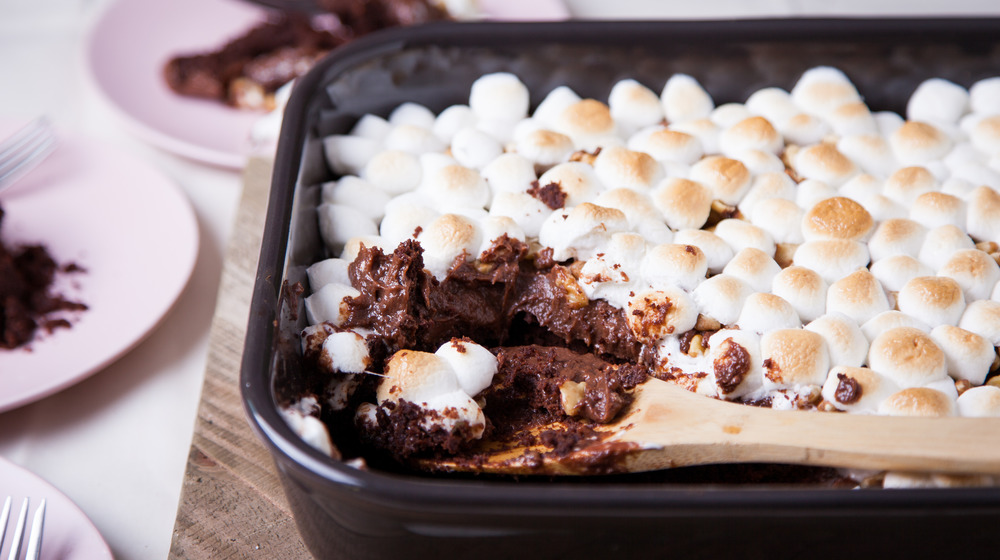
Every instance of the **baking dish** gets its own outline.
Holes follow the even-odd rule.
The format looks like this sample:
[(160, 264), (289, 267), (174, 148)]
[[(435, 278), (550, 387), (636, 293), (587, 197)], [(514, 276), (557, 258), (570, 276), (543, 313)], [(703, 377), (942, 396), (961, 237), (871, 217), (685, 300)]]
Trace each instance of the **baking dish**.
[(616, 80), (632, 77), (658, 91), (672, 73), (688, 73), (700, 81), (718, 103), (744, 100), (752, 92), (771, 85), (789, 89), (804, 70), (821, 65), (837, 66), (851, 77), (872, 109), (905, 112), (904, 102), (921, 81), (935, 76), (966, 85), (1000, 73), (1000, 21), (991, 19), (895, 20), (793, 19), (685, 22), (597, 22), (444, 24), (387, 31), (355, 42), (327, 57), (298, 83), (287, 108), (280, 138), (241, 372), (242, 393), (250, 422), (272, 453), (304, 541), (317, 557), (373, 558), (454, 555), (471, 558), (568, 557), (666, 552), (697, 557), (816, 556), (891, 553), (993, 554), (1000, 539), (992, 529), (1000, 518), (1000, 489), (849, 490), (791, 483), (802, 471), (765, 475), (751, 467), (724, 465), (649, 475), (583, 479), (515, 480), (480, 477), (434, 478), (377, 470), (362, 470), (320, 454), (295, 436), (278, 414), (276, 399), (297, 392), (298, 334), (306, 321), (294, 285), (306, 283), (305, 267), (325, 257), (315, 218), (321, 183), (334, 178), (323, 157), (322, 137), (347, 131), (365, 112), (384, 115), (408, 100), (437, 111), (466, 100), (473, 80), (488, 72), (511, 71), (530, 87), (533, 104), (557, 85), (567, 85), (582, 96), (605, 99)]

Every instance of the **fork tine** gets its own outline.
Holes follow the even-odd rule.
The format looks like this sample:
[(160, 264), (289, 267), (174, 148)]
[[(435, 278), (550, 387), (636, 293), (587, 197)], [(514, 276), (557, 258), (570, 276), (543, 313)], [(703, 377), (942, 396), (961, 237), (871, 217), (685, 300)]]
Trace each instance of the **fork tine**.
[(25, 560), (37, 560), (40, 558), (42, 538), (44, 524), (46, 505), (45, 499), (43, 497), (34, 515), (29, 536)]
[(10, 153), (16, 153), (23, 148), (21, 147), (30, 142), (41, 134), (47, 133), (50, 128), (50, 123), (46, 117), (38, 117), (5, 139), (0, 144), (0, 160), (6, 159)]
[(28, 498), (25, 498), (22, 505), (11, 544), (10, 553), (7, 560), (17, 560), (20, 552), (26, 521), (29, 503)]
[(5, 501), (3, 507), (2, 512), (0, 512), (0, 549), (2, 549), (4, 543), (11, 506), (12, 497), (8, 496)]
[(8, 184), (30, 169), (53, 151), (56, 144), (56, 138), (48, 121), (45, 117), (40, 117), (14, 134), (11, 138), (0, 144), (0, 189), (3, 184)]

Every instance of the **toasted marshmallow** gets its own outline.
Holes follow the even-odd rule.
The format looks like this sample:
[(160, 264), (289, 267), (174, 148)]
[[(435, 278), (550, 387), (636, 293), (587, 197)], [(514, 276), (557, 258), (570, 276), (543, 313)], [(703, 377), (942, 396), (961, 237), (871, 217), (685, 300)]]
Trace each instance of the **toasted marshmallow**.
[(835, 188), (840, 186), (859, 172), (858, 166), (832, 144), (820, 143), (803, 148), (794, 157), (794, 168), (803, 178), (821, 180), (828, 185)]
[(924, 322), (916, 318), (901, 311), (893, 310), (888, 310), (880, 313), (867, 321), (861, 325), (862, 331), (870, 343), (877, 335), (886, 330), (898, 327), (911, 327), (929, 333), (931, 332), (931, 327)]
[(541, 169), (548, 169), (567, 160), (574, 150), (575, 146), (571, 138), (564, 134), (545, 129), (538, 129), (516, 140), (514, 150), (519, 154), (533, 162)]
[(384, 148), (388, 150), (400, 151), (417, 155), (427, 153), (444, 151), (446, 144), (434, 134), (430, 128), (409, 124), (400, 124), (392, 127), (383, 141)]
[(839, 196), (847, 197), (856, 201), (859, 201), (866, 197), (879, 194), (882, 192), (884, 180), (869, 173), (861, 173), (848, 181), (838, 189)]
[(984, 154), (992, 156), (1000, 152), (1000, 115), (992, 115), (994, 116), (985, 117), (978, 121), (969, 133), (971, 145)]
[(827, 283), (833, 283), (861, 268), (866, 267), (869, 261), (869, 253), (866, 245), (860, 242), (844, 240), (821, 240), (819, 241), (808, 241), (797, 248), (794, 255), (793, 263), (816, 271)]
[(862, 101), (844, 103), (828, 114), (826, 120), (831, 126), (835, 134), (839, 136), (869, 134), (878, 134), (878, 126), (868, 106)]
[(877, 227), (868, 243), (868, 247), (873, 261), (878, 261), (894, 255), (905, 255), (913, 257), (918, 256), (927, 233), (926, 228), (916, 221), (909, 219), (891, 219), (881, 222)]
[(343, 284), (350, 285), (351, 283), (348, 272), (349, 260), (338, 258), (329, 258), (317, 262), (309, 266), (306, 271), (311, 291), (315, 291), (327, 284), (335, 282)]
[(756, 391), (761, 387), (763, 375), (760, 337), (754, 333), (737, 329), (724, 329), (712, 334), (709, 358), (712, 365), (711, 377), (719, 399), (734, 400)]
[(818, 334), (826, 341), (832, 365), (838, 366), (859, 367), (866, 362), (869, 349), (869, 342), (858, 325), (856, 321), (842, 313), (832, 312), (823, 315), (805, 325), (805, 329)]
[(456, 133), (451, 144), (451, 155), (463, 166), (476, 169), (481, 169), (502, 154), (503, 150), (499, 142), (492, 136), (478, 129), (470, 127), (461, 130)]
[(714, 107), (714, 102), (708, 92), (691, 76), (684, 74), (675, 74), (667, 80), (660, 96), (664, 114), (667, 120), (672, 123), (689, 121), (697, 119), (707, 118), (711, 113)]
[(719, 140), (719, 147), (722, 153), (731, 158), (746, 150), (759, 150), (775, 154), (780, 153), (784, 148), (784, 142), (782, 136), (766, 118), (758, 116), (752, 116), (722, 130)]
[(704, 254), (698, 247), (691, 245), (669, 244), (661, 244), (650, 249), (646, 254), (641, 266), (641, 274), (644, 281), (654, 288), (665, 286), (677, 286), (688, 291), (692, 290), (705, 279), (707, 271), (707, 262)]
[(740, 210), (746, 216), (753, 219), (755, 206), (761, 201), (773, 198), (779, 198), (789, 200), (794, 200), (796, 195), (796, 184), (784, 171), (774, 173), (766, 173), (756, 176), (752, 182), (751, 187), (739, 203)]
[(605, 104), (593, 99), (583, 99), (566, 107), (559, 115), (554, 125), (554, 130), (570, 137), (577, 149), (592, 150), (601, 144), (607, 137), (616, 135), (616, 126), (609, 109)]
[(537, 178), (532, 161), (516, 153), (507, 153), (499, 156), (482, 168), (481, 173), (493, 194), (501, 192), (525, 192)]
[(754, 206), (755, 211), (750, 221), (752, 224), (770, 234), (776, 243), (783, 243), (798, 244), (804, 241), (801, 224), (805, 212), (793, 201), (780, 198), (771, 198), (757, 202)]
[(695, 163), (690, 170), (690, 179), (701, 183), (708, 187), (713, 193), (714, 198), (730, 205), (737, 205), (750, 188), (752, 177), (744, 164), (738, 160), (720, 156), (708, 156)]
[(942, 417), (957, 415), (955, 401), (944, 393), (935, 389), (924, 387), (909, 387), (896, 392), (885, 399), (880, 406), (878, 413), (883, 415), (896, 416)]
[(459, 386), (469, 396), (475, 396), (490, 385), (494, 376), (498, 369), (498, 363), (496, 357), (487, 349), (471, 341), (464, 339), (453, 338), (452, 340), (441, 345), (434, 354), (448, 363), (456, 375)]
[(653, 220), (660, 220), (660, 214), (655, 207), (650, 197), (646, 193), (627, 188), (621, 187), (604, 191), (592, 200), (593, 204), (607, 208), (620, 210), (626, 217), (630, 226), (637, 229), (641, 223)]
[(965, 299), (961, 287), (953, 279), (939, 276), (914, 277), (904, 285), (897, 295), (897, 304), (900, 311), (912, 316), (933, 328), (939, 325), (956, 325), (961, 317), (966, 305)]
[(494, 196), (489, 212), (489, 216), (506, 216), (515, 221), (527, 237), (538, 237), (545, 222), (554, 212), (542, 201), (526, 193), (500, 192)]
[(906, 207), (881, 194), (865, 196), (859, 201), (865, 208), (876, 222), (879, 222), (891, 219), (904, 218), (908, 217), (909, 213)]
[(868, 356), (868, 364), (870, 368), (888, 377), (904, 388), (923, 386), (946, 378), (947, 366), (945, 354), (934, 342), (929, 334), (913, 327), (898, 327), (881, 332), (872, 342)]
[(691, 330), (697, 322), (698, 307), (688, 294), (678, 287), (665, 286), (658, 289), (643, 290), (630, 299), (625, 313), (632, 331), (636, 338), (645, 343), (651, 343), (673, 334), (678, 334)]
[(700, 140), (696, 137), (682, 131), (671, 130), (661, 126), (657, 126), (635, 133), (626, 144), (629, 149), (647, 153), (655, 159), (659, 161), (673, 162), (690, 165), (696, 162), (705, 154)]
[(644, 85), (633, 79), (624, 79), (615, 83), (609, 94), (608, 103), (611, 115), (625, 131), (633, 131), (659, 123), (664, 117), (663, 108), (657, 94)]
[(952, 149), (952, 141), (942, 130), (929, 123), (917, 121), (907, 121), (889, 136), (889, 143), (895, 157), (902, 165), (925, 165), (929, 162), (941, 159)]
[(707, 118), (703, 118), (679, 122), (674, 122), (669, 125), (669, 130), (685, 133), (696, 138), (700, 145), (704, 154), (719, 154), (719, 137), (721, 133), (721, 129), (713, 122)]
[(970, 93), (963, 87), (950, 81), (939, 78), (931, 78), (921, 83), (911, 95), (907, 103), (906, 114), (909, 121), (925, 121), (935, 123), (956, 123), (969, 107)]
[(764, 333), (761, 338), (761, 355), (763, 359), (763, 388), (767, 390), (795, 388), (804, 385), (823, 385), (830, 367), (829, 353), (823, 336), (811, 331), (796, 328), (775, 330)]
[(751, 247), (747, 247), (737, 252), (733, 258), (723, 269), (723, 273), (740, 279), (748, 283), (756, 292), (769, 292), (774, 278), (781, 270), (780, 266), (772, 259), (770, 255), (759, 249)]
[(473, 259), (478, 255), (482, 240), (482, 233), (478, 225), (468, 218), (455, 214), (443, 214), (427, 226), (417, 238), (424, 250), (423, 258), (425, 267), (437, 280), (443, 280), (458, 258), (469, 260)]
[(917, 197), (910, 209), (910, 217), (914, 220), (931, 228), (943, 225), (954, 225), (958, 227), (964, 227), (966, 222), (965, 215), (965, 204), (959, 197), (938, 192), (928, 192)]
[(473, 82), (470, 92), (469, 101), (469, 106), (480, 119), (515, 121), (527, 116), (530, 98), (528, 89), (515, 74), (503, 72), (482, 75)]
[(422, 176), (422, 167), (419, 159), (415, 154), (394, 150), (386, 150), (374, 155), (365, 166), (361, 174), (362, 178), (381, 190), (392, 195), (400, 194), (414, 190), (420, 183)]
[(381, 191), (366, 181), (355, 176), (347, 175), (336, 181), (323, 183), (321, 196), (322, 202), (352, 207), (373, 220), (378, 221), (384, 216), (385, 208), (390, 199), (389, 195)]
[(333, 332), (324, 340), (321, 351), (322, 353), (321, 362), (327, 362), (332, 372), (353, 373), (362, 373), (369, 367), (371, 360), (365, 338), (353, 332)]
[(772, 280), (771, 292), (789, 302), (796, 311), (803, 322), (813, 321), (825, 313), (828, 285), (819, 274), (812, 270), (801, 266), (790, 266), (776, 273)]
[(490, 201), (491, 190), (485, 179), (474, 169), (458, 165), (447, 165), (433, 172), (425, 177), (417, 192), (426, 197), (434, 207), (446, 211), (458, 208), (474, 208), (483, 209)]
[(817, 204), (825, 200), (839, 196), (838, 190), (832, 187), (823, 181), (816, 179), (805, 179), (799, 183), (796, 189), (795, 203), (804, 210), (810, 209)]
[(966, 229), (971, 237), (978, 241), (989, 241), (1000, 242), (1000, 193), (988, 186), (983, 185), (974, 189), (967, 200), (967, 218)]
[(468, 105), (459, 104), (450, 106), (443, 111), (437, 116), (431, 129), (435, 135), (443, 142), (450, 144), (452, 139), (459, 130), (475, 127), (479, 119)]
[(836, 145), (838, 150), (857, 164), (863, 172), (879, 177), (885, 177), (891, 174), (897, 167), (895, 158), (887, 141), (879, 134), (857, 134), (840, 137)]
[(328, 248), (335, 254), (339, 254), (345, 244), (350, 238), (361, 235), (368, 236), (378, 236), (378, 229), (373, 219), (351, 207), (338, 204), (322, 203), (317, 207), (318, 221), (321, 237)]
[(673, 177), (662, 180), (651, 194), (652, 202), (660, 212), (667, 225), (675, 230), (686, 229), (698, 229), (705, 224), (710, 214), (713, 197), (712, 190), (698, 182), (686, 179)]
[(955, 252), (949, 259), (938, 271), (938, 275), (955, 280), (962, 289), (964, 293), (966, 301), (971, 301), (990, 298), (993, 288), (1000, 279), (1000, 268), (995, 259), (985, 252), (978, 249), (964, 249)]
[(914, 204), (918, 197), (924, 194), (937, 191), (940, 187), (935, 177), (923, 166), (910, 166), (901, 168), (891, 174), (885, 181), (883, 193), (884, 195), (908, 208)]
[(874, 222), (868, 212), (859, 204), (853, 200), (843, 197), (833, 197), (821, 201), (811, 207), (805, 214), (801, 222), (802, 234), (806, 241), (838, 239), (854, 241), (865, 241), (871, 233), (874, 227)]
[(617, 188), (622, 187), (645, 191), (650, 189), (664, 178), (663, 167), (654, 159), (646, 153), (613, 146), (601, 150), (594, 160), (593, 167), (597, 175), (607, 188)]
[(932, 330), (930, 334), (931, 338), (945, 354), (947, 363), (948, 374), (955, 379), (967, 380), (973, 385), (982, 385), (996, 357), (996, 350), (991, 343), (980, 335), (959, 327), (948, 325), (940, 325)]
[(785, 172), (785, 166), (780, 157), (770, 152), (757, 149), (748, 149), (734, 153), (733, 158), (741, 161), (753, 177), (764, 173), (781, 172)]
[(870, 270), (887, 291), (898, 292), (910, 280), (916, 277), (934, 275), (934, 270), (909, 255), (897, 254), (877, 260), (870, 266)]
[(779, 130), (787, 142), (795, 145), (806, 146), (818, 143), (831, 133), (831, 128), (822, 118), (806, 113), (799, 113), (787, 119), (780, 125)]
[(958, 414), (964, 417), (1000, 417), (1000, 387), (992, 386), (983, 386), (979, 387), (974, 387), (969, 389), (959, 396), (956, 402)]
[(992, 300), (980, 300), (969, 303), (958, 324), (959, 327), (982, 336), (994, 346), (1000, 346), (1000, 302)]
[(934, 270), (942, 268), (955, 252), (965, 249), (972, 249), (975, 245), (972, 239), (959, 228), (952, 225), (945, 225), (932, 229), (927, 233), (918, 255), (919, 260)]
[(774, 255), (776, 246), (773, 237), (766, 231), (744, 220), (730, 218), (719, 221), (715, 229), (715, 234), (724, 240), (737, 252), (746, 248), (753, 248), (758, 249), (769, 255)]
[(385, 254), (391, 254), (396, 245), (391, 244), (380, 236), (365, 235), (352, 237), (346, 241), (340, 254), (339, 258), (353, 262), (359, 254), (362, 247), (375, 248), (381, 248)]
[(387, 209), (386, 215), (380, 223), (379, 234), (389, 245), (397, 245), (404, 240), (416, 236), (418, 228), (422, 230), (441, 214), (437, 211), (423, 205), (415, 205), (397, 204)]
[(347, 318), (348, 308), (344, 301), (344, 299), (358, 297), (361, 293), (351, 286), (334, 282), (325, 285), (310, 295), (306, 297), (304, 301), (308, 322), (313, 325), (325, 322), (329, 322), (337, 326), (342, 325)]
[(861, 97), (857, 90), (846, 75), (841, 70), (831, 67), (821, 66), (810, 69), (803, 73), (791, 91), (792, 100), (804, 111), (820, 116), (826, 116), (844, 104), (861, 101)]
[(649, 247), (647, 240), (641, 235), (629, 232), (620, 232), (612, 235), (607, 245), (598, 253), (585, 261), (579, 272), (579, 284), (590, 300), (603, 299), (616, 307), (625, 309), (636, 288), (642, 281), (641, 268), (643, 260)]
[(830, 370), (822, 389), (823, 399), (839, 410), (852, 413), (873, 414), (877, 413), (882, 402), (887, 398), (901, 389), (891, 380), (868, 368), (837, 365)]
[(701, 314), (717, 321), (722, 325), (734, 325), (738, 319), (746, 298), (754, 292), (753, 288), (746, 282), (736, 277), (725, 274), (717, 274), (700, 283), (692, 292), (692, 297), (697, 304)]
[(373, 157), (381, 151), (382, 145), (381, 140), (352, 135), (330, 135), (323, 139), (324, 154), (328, 164), (335, 173), (341, 175), (358, 175)]
[(567, 208), (554, 212), (544, 221), (538, 234), (538, 239), (541, 244), (553, 248), (553, 257), (559, 262), (574, 257), (581, 261), (589, 258), (596, 248), (604, 244), (612, 233), (629, 230), (628, 218), (622, 211), (589, 203), (585, 203), (572, 208)]
[(399, 350), (386, 362), (385, 375), (377, 390), (377, 400), (380, 404), (387, 401), (396, 402), (402, 399), (419, 405), (434, 397), (452, 392), (460, 389), (458, 378), (454, 370), (446, 359), (435, 354), (411, 350)]
[(477, 258), (492, 248), (496, 240), (505, 235), (509, 238), (518, 240), (522, 242), (526, 242), (526, 237), (523, 231), (512, 218), (505, 216), (488, 216), (479, 221), (482, 242), (477, 253)]
[(697, 246), (705, 254), (709, 272), (714, 275), (720, 273), (733, 257), (734, 252), (731, 246), (713, 232), (699, 229), (684, 229), (677, 231), (673, 238), (674, 243)]
[(593, 168), (588, 164), (580, 162), (566, 162), (555, 166), (543, 173), (539, 178), (539, 183), (543, 185), (554, 183), (558, 184), (563, 192), (567, 195), (566, 206), (576, 206), (585, 202), (590, 202), (604, 187)]
[(751, 114), (760, 115), (772, 123), (780, 127), (784, 122), (800, 113), (801, 109), (797, 106), (788, 92), (776, 87), (767, 87), (755, 91), (746, 100), (745, 107)]
[(544, 126), (551, 127), (557, 124), (564, 110), (582, 99), (577, 93), (567, 86), (558, 86), (549, 92), (536, 108), (533, 114), (533, 118), (541, 122)]
[(757, 292), (747, 296), (737, 322), (739, 328), (760, 334), (777, 329), (794, 329), (802, 325), (797, 313), (790, 303), (778, 296), (769, 293)]
[(840, 312), (854, 319), (858, 324), (862, 324), (880, 313), (889, 309), (889, 304), (886, 294), (878, 280), (866, 268), (862, 268), (832, 283), (829, 287), (827, 294), (827, 303), (826, 307), (828, 312)]

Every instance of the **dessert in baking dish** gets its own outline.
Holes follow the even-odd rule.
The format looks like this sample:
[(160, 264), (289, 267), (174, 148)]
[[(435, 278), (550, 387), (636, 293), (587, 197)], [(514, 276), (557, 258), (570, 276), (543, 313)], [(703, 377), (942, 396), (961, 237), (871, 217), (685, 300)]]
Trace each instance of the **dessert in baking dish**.
[[(437, 114), (410, 102), (385, 117), (364, 115), (349, 134), (324, 139), (329, 166), (342, 178), (323, 185), (318, 217), (321, 234), (332, 256), (310, 267), (302, 350), (311, 374), (302, 398), (283, 407), (289, 422), (314, 445), (333, 453), (324, 422), (353, 417), (362, 443), (400, 459), (445, 454), (473, 455), (482, 440), (535, 439), (558, 453), (593, 435), (590, 426), (611, 421), (629, 404), (632, 389), (650, 377), (671, 381), (706, 397), (780, 409), (915, 416), (1000, 416), (1000, 264), (1000, 104), (1000, 79), (982, 80), (968, 89), (937, 78), (922, 83), (909, 100), (906, 116), (870, 110), (848, 76), (834, 67), (816, 67), (804, 73), (792, 89), (762, 88), (740, 103), (717, 104), (693, 76), (671, 75), (659, 92), (634, 80), (620, 80), (605, 100), (584, 99), (565, 86), (550, 91), (531, 112), (528, 88), (509, 72), (484, 75), (474, 83), (467, 102)], [(555, 419), (573, 428), (556, 434), (530, 430)]]

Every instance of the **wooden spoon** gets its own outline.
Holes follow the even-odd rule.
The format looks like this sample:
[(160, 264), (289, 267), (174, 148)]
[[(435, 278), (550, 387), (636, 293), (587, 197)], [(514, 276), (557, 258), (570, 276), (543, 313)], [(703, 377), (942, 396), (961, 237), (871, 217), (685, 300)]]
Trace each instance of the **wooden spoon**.
[[(637, 388), (634, 402), (619, 421), (595, 428), (607, 437), (582, 445), (568, 454), (557, 454), (543, 446), (526, 447), (502, 442), (486, 442), (475, 459), (424, 459), (418, 466), (431, 471), (460, 471), (505, 474), (559, 474), (582, 475), (649, 471), (675, 467), (721, 463), (778, 463), (866, 469), (958, 473), (1000, 474), (1000, 418), (952, 418), (896, 417), (808, 411), (781, 411), (732, 403), (697, 395), (674, 385), (653, 378)], [(567, 429), (562, 423), (542, 426), (536, 431)]]

